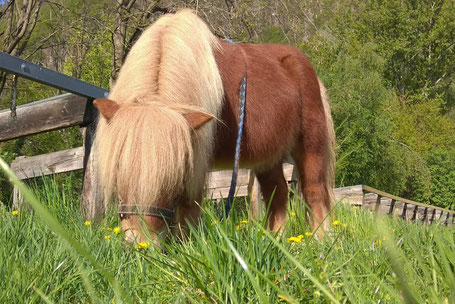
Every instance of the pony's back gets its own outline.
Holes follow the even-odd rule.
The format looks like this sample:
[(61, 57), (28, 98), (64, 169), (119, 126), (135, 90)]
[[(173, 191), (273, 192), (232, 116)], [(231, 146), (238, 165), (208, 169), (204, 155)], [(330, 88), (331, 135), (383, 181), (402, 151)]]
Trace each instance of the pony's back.
[(153, 25), (144, 31), (129, 53), (121, 70), (117, 81), (111, 91), (110, 98), (120, 103), (132, 103), (136, 102), (143, 103), (158, 102), (168, 104), (193, 105), (217, 116), (220, 108), (220, 101), (223, 95), (223, 88), (220, 75), (213, 54), (214, 49), (219, 48), (218, 40), (211, 32), (205, 23), (190, 10), (186, 9), (172, 15), (166, 15), (157, 20)]

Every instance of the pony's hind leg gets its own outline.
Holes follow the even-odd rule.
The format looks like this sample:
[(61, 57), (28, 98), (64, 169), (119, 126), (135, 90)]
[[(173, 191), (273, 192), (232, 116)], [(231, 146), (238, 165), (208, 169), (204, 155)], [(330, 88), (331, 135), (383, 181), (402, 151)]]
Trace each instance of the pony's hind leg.
[(260, 185), (266, 207), (269, 208), (268, 219), (268, 225), (270, 230), (274, 232), (281, 232), (284, 228), (286, 221), (286, 214), (288, 190), (282, 167), (282, 163), (281, 162), (269, 169), (261, 172), (255, 172)]
[(324, 232), (328, 229), (328, 216), (331, 204), (326, 182), (326, 170), (325, 157), (318, 152), (305, 150), (296, 159), (296, 165), (298, 169), (300, 177), (301, 190), (303, 194), (306, 203), (309, 208), (309, 216), (311, 220), (313, 230), (316, 230), (319, 236), (323, 236)]

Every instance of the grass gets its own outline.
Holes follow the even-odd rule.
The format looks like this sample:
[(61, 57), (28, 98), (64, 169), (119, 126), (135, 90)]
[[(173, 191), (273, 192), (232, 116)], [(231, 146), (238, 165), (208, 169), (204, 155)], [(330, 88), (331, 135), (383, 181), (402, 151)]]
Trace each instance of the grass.
[[(135, 245), (125, 244), (122, 233), (116, 235), (113, 230), (120, 222), (112, 209), (101, 223), (87, 225), (79, 210), (79, 203), (70, 186), (58, 185), (51, 177), (33, 191), (37, 200), (14, 215), (11, 209), (0, 207), (0, 303), (121, 303), (309, 303), (455, 303), (455, 245), (454, 228), (436, 225), (424, 226), (418, 223), (408, 223), (387, 217), (376, 219), (371, 213), (342, 205), (336, 207), (336, 218), (339, 222), (322, 242), (307, 234), (311, 230), (304, 223), (299, 200), (292, 201), (287, 228), (283, 236), (274, 235), (263, 228), (263, 224), (252, 219), (243, 200), (239, 200), (228, 221), (220, 222), (214, 205), (206, 204), (200, 225), (192, 229), (188, 238), (183, 240), (169, 238), (162, 248), (137, 249)], [(292, 243), (287, 238), (305, 235)]]

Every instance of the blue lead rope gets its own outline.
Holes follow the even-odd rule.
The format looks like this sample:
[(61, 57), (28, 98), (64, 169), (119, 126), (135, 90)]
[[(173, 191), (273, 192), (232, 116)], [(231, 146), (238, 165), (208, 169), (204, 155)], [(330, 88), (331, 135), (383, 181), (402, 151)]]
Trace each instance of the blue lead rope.
[[(241, 142), (243, 130), (244, 118), (246, 99), (247, 75), (245, 69), (245, 74), (243, 78), (240, 86), (239, 101), (239, 121), (238, 132), (237, 136), (235, 153), (234, 164), (232, 176), (231, 183), (227, 200), (225, 202), (225, 207), (224, 218), (227, 219), (232, 208), (236, 187), (238, 172), (239, 163), (240, 149)], [(235, 44), (232, 40), (228, 39), (223, 39), (231, 44)]]
[(239, 107), (239, 119), (238, 132), (237, 136), (235, 153), (234, 164), (231, 183), (227, 200), (225, 202), (225, 218), (227, 219), (230, 211), (232, 207), (235, 193), (238, 173), (239, 164), (240, 148), (243, 130), (244, 119), (246, 98), (246, 91), (247, 79), (246, 74), (243, 78), (240, 86)]

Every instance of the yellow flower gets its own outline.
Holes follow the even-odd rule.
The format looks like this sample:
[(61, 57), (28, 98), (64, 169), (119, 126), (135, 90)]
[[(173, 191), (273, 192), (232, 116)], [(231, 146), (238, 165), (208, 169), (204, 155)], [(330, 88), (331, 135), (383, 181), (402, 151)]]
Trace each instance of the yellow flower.
[(145, 249), (149, 247), (150, 245), (150, 243), (148, 242), (141, 242), (137, 243), (137, 249)]
[(380, 240), (376, 240), (374, 243), (376, 248), (380, 247), (382, 245), (382, 241)]
[(246, 224), (249, 222), (247, 220), (244, 220), (240, 221), (240, 224)]
[(114, 235), (115, 233), (116, 235), (120, 233), (121, 231), (120, 227), (117, 227), (113, 228)]
[(434, 236), (431, 232), (429, 236), (431, 238), (433, 238)]
[(91, 226), (91, 222), (89, 221), (85, 221), (84, 225), (85, 223), (85, 227), (86, 225), (87, 227)]
[(19, 212), (18, 210), (14, 210), (13, 212), (12, 210), (12, 215), (17, 216)]
[(211, 225), (212, 226), (217, 224), (219, 222), (217, 221), (216, 220), (212, 222)]
[(307, 232), (306, 231), (305, 236), (310, 237), (314, 234), (311, 232)]
[(291, 237), (286, 240), (290, 243), (294, 242), (296, 243), (300, 243), (302, 241), (303, 237), (303, 235), (299, 235), (296, 237)]
[(347, 225), (346, 224), (342, 224), (342, 227), (346, 229), (347, 227)]
[(392, 229), (392, 234), (395, 234), (395, 229)]
[(105, 235), (104, 238), (106, 240), (108, 240), (112, 237), (109, 235)]
[(339, 220), (335, 220), (332, 224), (333, 226), (337, 226), (340, 225), (340, 221)]
[(355, 210), (358, 210), (359, 209), (358, 206), (353, 206), (354, 211)]
[(341, 246), (337, 246), (336, 249), (336, 250), (340, 251), (338, 250), (341, 250)]
[(290, 212), (290, 216), (296, 216), (296, 213), (294, 212)]

